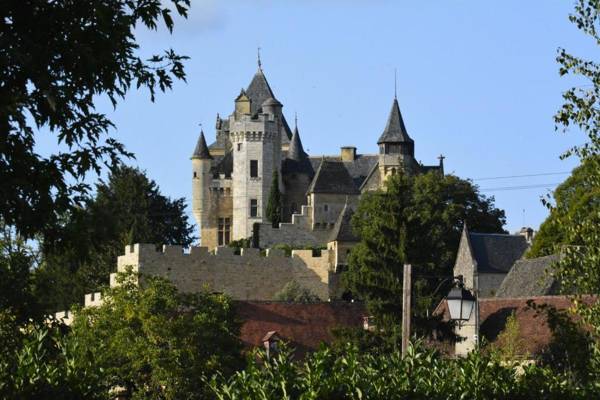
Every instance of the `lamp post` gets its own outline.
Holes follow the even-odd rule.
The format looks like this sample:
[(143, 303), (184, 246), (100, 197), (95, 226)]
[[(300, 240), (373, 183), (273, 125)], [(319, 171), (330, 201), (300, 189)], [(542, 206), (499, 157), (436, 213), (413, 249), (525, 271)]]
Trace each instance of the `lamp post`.
[(458, 321), (459, 324), (469, 320), (477, 300), (473, 294), (464, 287), (462, 276), (455, 278), (456, 284), (450, 291), (446, 298), (451, 320)]

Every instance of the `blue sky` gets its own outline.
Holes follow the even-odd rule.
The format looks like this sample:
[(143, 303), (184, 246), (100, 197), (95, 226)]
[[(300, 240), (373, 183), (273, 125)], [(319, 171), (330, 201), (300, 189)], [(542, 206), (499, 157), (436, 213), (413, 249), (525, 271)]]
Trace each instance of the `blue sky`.
[[(159, 95), (153, 104), (145, 91), (131, 92), (115, 111), (101, 104), (118, 126), (114, 133), (137, 157), (132, 163), (146, 170), (168, 196), (191, 198), (190, 158), (202, 122), (209, 143), (213, 141), (216, 112), (226, 116), (233, 110), (233, 99), (249, 82), (256, 70), (256, 51), (260, 45), (265, 73), (290, 122), (297, 111), (301, 137), (310, 154), (337, 154), (341, 145), (356, 145), (360, 153), (376, 153), (376, 141), (384, 127), (394, 95), (394, 69), (397, 69), (398, 100), (409, 133), (416, 142), (416, 158), (426, 164), (437, 163), (437, 156), (444, 153), (446, 171), (475, 181), (486, 195), (495, 195), (497, 206), (507, 211), (507, 227), (512, 233), (524, 224), (536, 228), (548, 214), (540, 202), (541, 196), (569, 175), (565, 174), (480, 180), (486, 178), (568, 172), (576, 165), (576, 160), (559, 161), (560, 152), (584, 139), (580, 133), (556, 134), (552, 117), (561, 103), (561, 93), (574, 82), (559, 76), (555, 56), (559, 45), (583, 56), (593, 54), (593, 43), (577, 30), (566, 18), (572, 9), (572, 1), (315, 1), (241, 1), (193, 0), (189, 20), (177, 19), (174, 33), (137, 31), (143, 54), (150, 54), (169, 47), (192, 58), (186, 63), (187, 83), (177, 83), (172, 92)], [(43, 150), (49, 141), (46, 137), (38, 144)], [(503, 188), (539, 186), (525, 189)]]

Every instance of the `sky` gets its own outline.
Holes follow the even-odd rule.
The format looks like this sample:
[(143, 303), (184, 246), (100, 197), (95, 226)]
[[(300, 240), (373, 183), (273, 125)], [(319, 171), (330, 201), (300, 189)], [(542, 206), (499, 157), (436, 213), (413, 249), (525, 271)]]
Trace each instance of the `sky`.
[[(524, 226), (538, 227), (548, 214), (539, 199), (566, 178), (577, 160), (559, 160), (560, 153), (585, 139), (580, 132), (556, 132), (552, 116), (562, 103), (561, 93), (577, 81), (559, 76), (555, 59), (559, 46), (581, 56), (594, 55), (594, 43), (567, 21), (574, 4), (568, 0), (508, 1), (349, 1), (193, 0), (189, 19), (176, 18), (174, 32), (135, 30), (142, 54), (151, 55), (169, 47), (191, 58), (186, 62), (187, 82), (176, 82), (172, 91), (159, 95), (153, 104), (145, 90), (130, 92), (114, 111), (103, 99), (98, 106), (117, 124), (113, 135), (137, 156), (129, 163), (145, 170), (167, 196), (191, 198), (191, 155), (202, 123), (208, 142), (214, 141), (216, 114), (229, 115), (241, 88), (248, 85), (257, 68), (257, 50), (260, 46), (263, 70), (289, 122), (296, 112), (303, 146), (311, 155), (339, 153), (341, 145), (356, 145), (358, 153), (377, 153), (377, 140), (384, 127), (394, 97), (394, 71), (397, 70), (397, 96), (408, 132), (415, 141), (416, 158), (426, 164), (437, 164), (440, 153), (445, 156), (445, 171), (466, 179), (473, 179), (483, 194), (495, 197), (496, 205), (507, 212), (507, 230), (513, 232)], [(37, 143), (40, 148), (52, 145), (48, 136)]]

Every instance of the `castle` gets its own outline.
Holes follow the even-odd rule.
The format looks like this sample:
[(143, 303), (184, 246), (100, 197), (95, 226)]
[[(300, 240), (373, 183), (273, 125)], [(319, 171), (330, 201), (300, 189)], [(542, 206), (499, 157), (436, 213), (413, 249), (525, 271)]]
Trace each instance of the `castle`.
[[(202, 246), (210, 248), (228, 245), (231, 241), (253, 237), (260, 247), (268, 247), (278, 243), (297, 245), (322, 245), (330, 241), (335, 230), (336, 222), (343, 223), (345, 208), (348, 213), (363, 192), (381, 188), (386, 177), (401, 170), (411, 174), (421, 173), (434, 170), (443, 174), (443, 156), (437, 166), (425, 166), (416, 161), (414, 140), (408, 135), (396, 97), (394, 98), (387, 123), (378, 140), (379, 154), (357, 154), (355, 147), (345, 145), (337, 156), (310, 156), (304, 151), (296, 121), (293, 133), (282, 111), (283, 106), (276, 98), (259, 63), (258, 69), (247, 88), (236, 97), (234, 111), (225, 119), (216, 114), (216, 141), (208, 146), (202, 130), (192, 156), (192, 212), (200, 228)], [(274, 172), (278, 174), (278, 188), (282, 196), (282, 223), (275, 227), (266, 220), (266, 210)]]

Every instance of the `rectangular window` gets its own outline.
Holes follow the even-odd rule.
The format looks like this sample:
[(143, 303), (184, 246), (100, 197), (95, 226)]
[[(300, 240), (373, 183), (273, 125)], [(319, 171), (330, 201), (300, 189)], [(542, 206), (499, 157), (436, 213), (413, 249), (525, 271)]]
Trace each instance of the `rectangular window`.
[(230, 243), (231, 231), (231, 218), (218, 218), (218, 246), (222, 246), (226, 245)]
[(250, 202), (250, 216), (253, 217), (257, 217), (258, 215), (258, 204), (257, 199), (251, 199)]
[(242, 147), (242, 143), (238, 143), (237, 146), (237, 151), (241, 151)]
[(250, 160), (250, 177), (258, 177), (258, 160)]
[(324, 206), (324, 211), (327, 212), (328, 212), (329, 208), (328, 210), (328, 206), (326, 203)]

